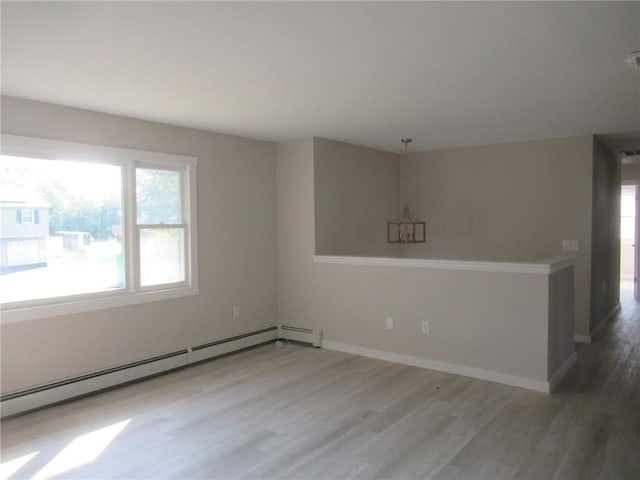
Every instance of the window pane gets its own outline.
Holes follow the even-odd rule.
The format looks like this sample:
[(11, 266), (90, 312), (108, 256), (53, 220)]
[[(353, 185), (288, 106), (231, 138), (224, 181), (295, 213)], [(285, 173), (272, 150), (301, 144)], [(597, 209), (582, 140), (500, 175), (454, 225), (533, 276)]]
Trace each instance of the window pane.
[(181, 180), (182, 176), (181, 171), (140, 168), (136, 168), (136, 180), (137, 224), (182, 224)]
[(3, 303), (63, 296), (102, 291), (124, 287), (124, 263), (122, 243), (122, 174), (120, 166), (63, 161), (44, 160), (20, 157), (0, 156), (0, 289)]
[(184, 232), (183, 228), (141, 228), (140, 233), (140, 266), (141, 286), (147, 286), (181, 282), (185, 281)]
[(33, 224), (34, 222), (34, 217), (33, 210), (29, 209), (22, 209), (20, 217), (21, 217), (21, 223), (26, 224)]

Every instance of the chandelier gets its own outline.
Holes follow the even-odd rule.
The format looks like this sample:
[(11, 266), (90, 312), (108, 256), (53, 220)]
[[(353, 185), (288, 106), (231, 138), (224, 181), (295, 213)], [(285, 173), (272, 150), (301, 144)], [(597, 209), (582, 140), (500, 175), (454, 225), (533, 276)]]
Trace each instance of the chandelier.
[[(387, 239), (388, 243), (425, 243), (425, 222), (415, 218), (411, 211), (407, 201), (405, 199), (401, 215), (393, 221), (387, 222)], [(405, 138), (401, 140), (405, 147), (405, 176), (404, 180), (405, 194), (408, 197), (408, 144), (413, 140), (409, 138)]]

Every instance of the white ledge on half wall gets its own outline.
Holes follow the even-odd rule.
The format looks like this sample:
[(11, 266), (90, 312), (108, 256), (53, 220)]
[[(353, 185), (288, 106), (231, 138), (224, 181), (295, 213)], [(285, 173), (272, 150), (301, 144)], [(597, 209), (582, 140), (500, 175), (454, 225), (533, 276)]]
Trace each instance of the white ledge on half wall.
[(438, 259), (429, 259), (386, 257), (335, 256), (327, 255), (312, 255), (313, 263), (364, 266), (400, 267), (432, 269), (512, 273), (535, 274), (549, 275), (575, 264), (575, 255), (565, 254), (547, 258), (537, 262), (505, 262)]

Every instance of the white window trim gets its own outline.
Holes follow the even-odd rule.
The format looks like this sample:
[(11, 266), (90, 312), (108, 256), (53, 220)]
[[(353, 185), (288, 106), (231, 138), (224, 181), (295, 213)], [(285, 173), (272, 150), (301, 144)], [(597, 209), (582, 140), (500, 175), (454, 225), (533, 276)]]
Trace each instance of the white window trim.
[[(35, 221), (35, 216), (34, 209), (22, 208), (21, 209), (21, 224), (28, 225), (33, 225)], [(26, 211), (30, 213), (30, 217), (28, 221), (25, 221), (25, 215)]]
[[(1, 141), (1, 154), (55, 160), (73, 160), (85, 162), (103, 163), (122, 166), (124, 170), (123, 182), (131, 182), (135, 173), (134, 169), (136, 165), (143, 164), (147, 166), (184, 168), (185, 202), (183, 202), (184, 220), (190, 227), (185, 229), (186, 263), (186, 282), (174, 285), (163, 285), (152, 290), (138, 288), (139, 281), (134, 274), (136, 270), (134, 265), (137, 261), (135, 241), (129, 241), (124, 246), (129, 259), (128, 276), (129, 281), (127, 287), (116, 291), (100, 292), (61, 297), (34, 300), (0, 305), (1, 311), (0, 322), (7, 323), (112, 308), (171, 299), (198, 294), (197, 233), (196, 176), (197, 158), (189, 156), (128, 149), (2, 134)], [(124, 221), (131, 232), (136, 232), (135, 199), (130, 197), (136, 193), (130, 188), (126, 188), (123, 207)], [(128, 238), (133, 238), (130, 232)]]

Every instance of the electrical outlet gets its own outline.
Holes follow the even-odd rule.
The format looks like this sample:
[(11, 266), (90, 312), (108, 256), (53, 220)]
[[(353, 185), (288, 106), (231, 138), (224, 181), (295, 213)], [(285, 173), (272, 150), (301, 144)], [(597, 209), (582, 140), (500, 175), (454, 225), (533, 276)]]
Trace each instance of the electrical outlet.
[(386, 328), (390, 330), (394, 328), (394, 318), (391, 316), (387, 316), (386, 319)]
[(579, 242), (576, 240), (563, 240), (562, 243), (562, 250), (565, 251), (578, 251), (579, 249)]
[(429, 334), (430, 332), (430, 325), (429, 321), (422, 321), (421, 324), (421, 330), (422, 334)]
[(233, 309), (233, 318), (235, 319), (239, 319), (240, 315), (240, 307), (238, 306), (234, 306)]

